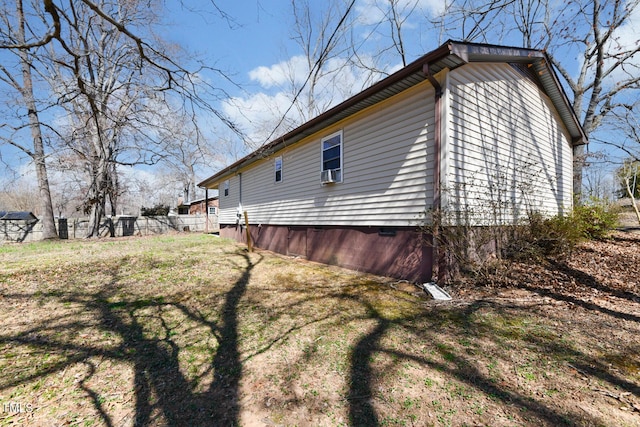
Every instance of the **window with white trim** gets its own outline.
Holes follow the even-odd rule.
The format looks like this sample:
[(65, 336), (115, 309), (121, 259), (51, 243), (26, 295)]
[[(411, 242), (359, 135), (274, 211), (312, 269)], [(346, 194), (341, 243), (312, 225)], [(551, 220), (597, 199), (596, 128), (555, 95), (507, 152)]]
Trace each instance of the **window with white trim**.
[(275, 176), (275, 182), (281, 182), (283, 178), (282, 173), (282, 167), (283, 165), (281, 156), (275, 158), (274, 164)]
[(208, 214), (211, 215), (216, 215), (216, 207), (214, 206), (209, 206), (208, 209)]
[(342, 131), (339, 131), (326, 137), (321, 140), (322, 148), (322, 158), (321, 171), (331, 171), (336, 182), (342, 182), (343, 149), (343, 136)]
[(227, 180), (223, 182), (223, 192), (224, 196), (229, 196), (229, 180)]

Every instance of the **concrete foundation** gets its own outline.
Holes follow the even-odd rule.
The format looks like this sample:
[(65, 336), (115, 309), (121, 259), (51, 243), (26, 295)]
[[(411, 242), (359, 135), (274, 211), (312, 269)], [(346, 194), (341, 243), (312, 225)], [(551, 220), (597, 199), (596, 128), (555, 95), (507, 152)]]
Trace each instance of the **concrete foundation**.
[[(426, 242), (425, 236), (413, 228), (346, 227), (334, 226), (313, 227), (268, 225), (250, 225), (250, 233), (254, 246), (283, 254), (303, 257), (309, 260), (356, 270), (403, 279), (413, 282), (425, 282), (431, 280), (432, 270), (432, 248)], [(220, 224), (220, 236), (234, 239), (246, 243), (246, 232), (243, 226)]]

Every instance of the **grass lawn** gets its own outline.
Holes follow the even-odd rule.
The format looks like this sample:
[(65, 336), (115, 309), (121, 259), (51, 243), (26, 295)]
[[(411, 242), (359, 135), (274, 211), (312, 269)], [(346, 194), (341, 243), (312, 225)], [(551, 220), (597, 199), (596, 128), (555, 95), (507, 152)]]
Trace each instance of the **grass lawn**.
[[(236, 243), (208, 235), (180, 234), (154, 237), (0, 245), (0, 425), (161, 426), (337, 426), (344, 425), (381, 426), (550, 426), (567, 425), (640, 426), (640, 294), (637, 283), (625, 292), (608, 291), (603, 279), (583, 293), (567, 293), (532, 282), (499, 289), (452, 289), (455, 301), (441, 304), (401, 290), (403, 283), (261, 251), (249, 253)], [(554, 275), (536, 277), (547, 285)]]

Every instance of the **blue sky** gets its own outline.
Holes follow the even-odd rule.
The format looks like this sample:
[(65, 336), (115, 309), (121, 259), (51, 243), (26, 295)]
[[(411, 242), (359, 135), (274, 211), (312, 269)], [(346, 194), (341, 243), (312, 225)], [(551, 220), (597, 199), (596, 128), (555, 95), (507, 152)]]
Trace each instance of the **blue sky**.
[[(244, 90), (230, 89), (234, 104), (247, 111), (261, 110), (260, 114), (246, 118), (232, 115), (227, 105), (223, 106), (241, 125), (250, 127), (260, 123), (272, 121), (283, 111), (287, 101), (277, 96), (282, 93), (284, 77), (277, 75), (285, 68), (296, 69), (299, 77), (307, 74), (305, 69), (296, 67), (295, 56), (300, 54), (300, 49), (291, 39), (290, 27), (293, 22), (290, 1), (241, 0), (234, 2), (221, 2), (217, 3), (235, 20), (229, 28), (219, 17), (209, 16), (194, 19), (194, 14), (180, 16), (187, 24), (181, 26), (181, 39), (192, 48), (208, 56), (216, 63), (228, 68), (238, 83), (242, 84)], [(404, 23), (403, 33), (409, 62), (437, 47), (449, 37), (436, 33), (425, 17), (442, 6), (443, 2), (432, 0), (420, 0), (413, 16)], [(367, 40), (367, 45), (363, 45), (362, 54), (375, 51), (376, 41), (370, 35), (374, 33), (373, 26), (383, 20), (378, 9), (374, 5), (376, 0), (358, 0), (352, 14), (359, 22), (355, 28), (356, 40)], [(640, 38), (640, 25), (633, 24), (640, 21), (640, 7), (630, 23), (618, 32), (618, 40), (633, 42)], [(581, 65), (580, 59), (577, 55), (565, 52), (563, 66), (575, 74)], [(363, 76), (345, 75), (344, 80), (352, 81), (354, 87), (364, 84)], [(520, 45), (521, 39), (508, 39), (490, 40), (496, 44)], [(589, 149), (593, 151), (605, 149), (619, 157), (625, 154), (593, 143)], [(401, 65), (397, 61), (385, 64), (385, 71), (392, 72)], [(263, 134), (258, 133), (253, 136), (257, 145), (266, 141)], [(208, 0), (198, 0), (206, 8), (210, 9)], [(336, 99), (329, 101), (334, 103), (346, 97), (339, 94)], [(314, 2), (320, 7), (324, 7), (324, 2)], [(269, 113), (273, 113), (273, 117), (265, 117)]]
[[(225, 19), (215, 12), (210, 0), (165, 1), (164, 25), (159, 31), (162, 38), (179, 44), (195, 54), (208, 65), (222, 70), (241, 87), (237, 87), (214, 74), (202, 74), (215, 86), (224, 88), (232, 98), (216, 105), (244, 128), (253, 145), (257, 146), (282, 133), (274, 129), (274, 124), (286, 111), (291, 99), (289, 78), (295, 78), (297, 84), (307, 76), (308, 69), (302, 60), (300, 47), (291, 39), (293, 19), (290, 0), (220, 0), (216, 3), (230, 18)], [(403, 31), (409, 62), (440, 45), (448, 37), (434, 31), (426, 16), (442, 8), (443, 2), (436, 0), (417, 0), (417, 9), (410, 19), (405, 22)], [(358, 0), (350, 15), (357, 20), (354, 29), (354, 40), (360, 44), (364, 60), (384, 43), (388, 43), (380, 33), (384, 28), (377, 27), (382, 20), (380, 9), (375, 7), (375, 0)], [(353, 68), (345, 67), (338, 76), (344, 87), (332, 87), (321, 94), (323, 105), (333, 105), (379, 79), (384, 75), (367, 75)], [(211, 138), (232, 136), (219, 124), (207, 124)], [(392, 72), (400, 67), (399, 59), (391, 55), (388, 61), (377, 64), (386, 72)], [(577, 69), (580, 61), (568, 54), (565, 58), (566, 68)], [(305, 119), (301, 112), (289, 111), (290, 123), (299, 123)], [(246, 153), (237, 148), (233, 153), (225, 153), (227, 163)], [(491, 42), (518, 45), (520, 41), (502, 39)], [(327, 6), (325, 2), (309, 0), (319, 10)], [(6, 159), (14, 155), (6, 147), (1, 150)], [(24, 155), (12, 158), (17, 162), (24, 162)], [(202, 179), (214, 171), (202, 171)], [(336, 67), (340, 65), (340, 58), (336, 58)], [(368, 58), (372, 61), (380, 58)]]
[(290, 47), (285, 19), (289, 10), (289, 3), (284, 1), (272, 1), (267, 3), (262, 0), (245, 0), (220, 2), (220, 6), (229, 16), (228, 20), (221, 17), (213, 10), (209, 0), (189, 0), (189, 10), (175, 2), (168, 4), (169, 13), (166, 19), (171, 26), (165, 37), (186, 47), (191, 51), (199, 55), (209, 64), (229, 71), (240, 82), (247, 79), (249, 71), (259, 66), (272, 63), (280, 59), (284, 48)]
[[(292, 78), (299, 85), (310, 72), (300, 47), (292, 39), (293, 16), (290, 1), (241, 0), (234, 2), (226, 1), (217, 3), (230, 17), (227, 21), (214, 13), (208, 0), (190, 1), (188, 10), (176, 3), (166, 19), (171, 26), (164, 36), (198, 54), (206, 63), (227, 73), (241, 87), (236, 87), (210, 73), (213, 84), (223, 86), (232, 98), (219, 107), (246, 131), (250, 146), (254, 148), (285, 132), (286, 128), (273, 128), (290, 106)], [(388, 30), (379, 28), (383, 13), (374, 4), (376, 0), (358, 0), (349, 16), (356, 22), (352, 28), (354, 39), (361, 47), (360, 53), (366, 62), (368, 53), (375, 51), (376, 45), (391, 42), (379, 33)], [(442, 4), (433, 0), (421, 0), (407, 3), (416, 4), (415, 17), (405, 22), (407, 59), (411, 61), (438, 46), (443, 41), (426, 29), (429, 25), (424, 16)], [(319, 103), (326, 107), (333, 105), (358, 92), (383, 77), (384, 73), (369, 73), (346, 66), (337, 80), (343, 82), (343, 87), (334, 87), (331, 93), (319, 92)], [(315, 114), (304, 115), (294, 110), (288, 112), (286, 122), (300, 124)], [(376, 64), (387, 74), (401, 67), (400, 58)], [(326, 7), (325, 3), (311, 1), (314, 13)], [(344, 55), (334, 59), (335, 68), (339, 68), (348, 58)], [(328, 78), (317, 86), (329, 85)], [(224, 132), (219, 127), (214, 132)]]

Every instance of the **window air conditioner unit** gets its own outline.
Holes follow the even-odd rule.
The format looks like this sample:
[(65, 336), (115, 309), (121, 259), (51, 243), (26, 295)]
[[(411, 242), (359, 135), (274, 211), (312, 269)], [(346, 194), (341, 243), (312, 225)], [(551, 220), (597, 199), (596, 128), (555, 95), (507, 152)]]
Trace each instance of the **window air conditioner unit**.
[(321, 183), (323, 184), (334, 183), (338, 181), (338, 170), (332, 169), (328, 169), (330, 170), (325, 170), (321, 172)]

